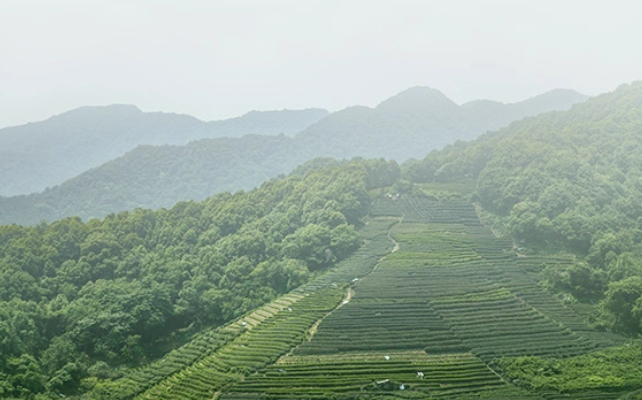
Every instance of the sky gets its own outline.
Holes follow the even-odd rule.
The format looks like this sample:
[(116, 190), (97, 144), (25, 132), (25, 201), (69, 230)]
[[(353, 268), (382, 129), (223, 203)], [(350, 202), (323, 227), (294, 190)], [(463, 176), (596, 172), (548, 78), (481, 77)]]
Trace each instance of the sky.
[(84, 105), (134, 104), (144, 111), (159, 111), (189, 114), (204, 120), (231, 118), (253, 110), (299, 109), (317, 107), (334, 111), (353, 105), (373, 106), (413, 85), (434, 87), (459, 104), (483, 98), (506, 102), (520, 101), (555, 88), (570, 88), (591, 96), (610, 91), (622, 84), (642, 79), (642, 53), (639, 42), (642, 37), (642, 2), (618, 0), (423, 0), (289, 0), (275, 1), (221, 0), (0, 0), (0, 128), (40, 120)]

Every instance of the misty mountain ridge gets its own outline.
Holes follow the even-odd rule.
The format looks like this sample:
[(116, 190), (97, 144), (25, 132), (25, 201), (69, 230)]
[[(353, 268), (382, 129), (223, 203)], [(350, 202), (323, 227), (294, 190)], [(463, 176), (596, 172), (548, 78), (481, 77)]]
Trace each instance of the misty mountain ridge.
[(359, 156), (367, 158), (383, 157), (402, 162), (410, 158), (421, 158), (430, 150), (441, 148), (458, 140), (470, 140), (489, 130), (496, 130), (522, 118), (554, 110), (567, 110), (574, 104), (585, 101), (588, 97), (571, 90), (554, 90), (521, 102), (507, 104), (485, 100), (480, 100), (458, 105), (436, 89), (418, 86), (406, 90), (384, 101), (374, 108), (362, 107), (352, 107), (331, 114), (312, 125), (295, 137), (308, 142), (319, 151), (319, 155), (340, 158)]
[[(384, 101), (374, 108), (354, 106), (328, 115), (293, 137), (284, 136), (247, 135), (239, 138), (202, 139), (185, 145), (140, 146), (101, 166), (89, 170), (41, 193), (4, 198), (0, 197), (0, 224), (13, 223), (32, 224), (44, 219), (50, 221), (74, 215), (87, 219), (137, 207), (150, 208), (169, 207), (181, 200), (201, 200), (219, 192), (252, 189), (268, 179), (289, 172), (300, 164), (317, 157), (350, 158), (357, 156), (407, 159), (411, 156), (425, 156), (428, 152), (458, 140), (481, 135), (485, 128), (505, 125), (528, 114), (529, 106), (540, 110), (543, 102), (550, 101), (562, 110), (587, 97), (571, 91), (555, 92), (514, 104), (480, 101), (459, 106), (437, 90), (423, 87), (413, 87)], [(239, 118), (250, 132), (254, 125), (259, 130), (261, 120), (279, 120), (280, 112), (251, 112)], [(222, 125), (240, 126), (228, 120), (214, 123)], [(136, 107), (126, 108), (124, 113), (136, 114)], [(492, 114), (479, 111), (490, 106), (495, 110)], [(183, 119), (178, 117), (173, 121), (189, 121), (189, 117)], [(292, 111), (294, 118), (303, 112)]]
[(0, 195), (13, 195), (36, 192), (61, 183), (87, 170), (119, 157), (139, 145), (183, 145), (197, 139), (222, 137), (239, 137), (246, 134), (293, 135), (327, 115), (329, 111), (318, 109), (269, 111), (253, 111), (239, 117), (218, 121), (205, 122), (189, 115), (157, 112), (144, 112), (135, 106), (115, 104), (107, 106), (86, 106), (66, 112), (42, 121), (0, 130)]
[(457, 104), (437, 89), (423, 86), (416, 86), (407, 89), (383, 101), (374, 108), (382, 111), (397, 112), (404, 110), (407, 112), (425, 112), (429, 110), (436, 113), (459, 108)]

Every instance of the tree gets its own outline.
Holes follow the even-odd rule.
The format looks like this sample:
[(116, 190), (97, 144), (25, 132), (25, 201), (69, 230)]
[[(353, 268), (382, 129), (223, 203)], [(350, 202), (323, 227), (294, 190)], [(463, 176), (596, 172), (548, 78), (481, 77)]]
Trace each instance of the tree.
[(604, 300), (600, 303), (601, 316), (608, 324), (616, 329), (629, 334), (641, 333), (642, 302), (641, 298), (642, 294), (642, 276), (633, 276), (620, 281), (610, 283)]
[(317, 269), (326, 264), (326, 258), (325, 253), (326, 249), (330, 248), (332, 241), (332, 233), (329, 228), (314, 224), (310, 224), (299, 229), (294, 233), (286, 237), (283, 241), (282, 251), (284, 256), (288, 258), (304, 260), (310, 269)]

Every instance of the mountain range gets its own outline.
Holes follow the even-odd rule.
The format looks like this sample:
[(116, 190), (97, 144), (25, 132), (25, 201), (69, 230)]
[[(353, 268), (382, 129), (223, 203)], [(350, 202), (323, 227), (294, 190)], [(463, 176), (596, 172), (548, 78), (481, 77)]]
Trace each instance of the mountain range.
[[(207, 123), (188, 116), (157, 113), (143, 113), (133, 106), (116, 106), (79, 109), (43, 122), (0, 131), (0, 136), (13, 137), (4, 151), (16, 148), (13, 163), (4, 161), (6, 184), (15, 191), (17, 182), (33, 185), (25, 175), (38, 176), (37, 169), (46, 167), (41, 161), (50, 161), (52, 170), (63, 170), (71, 165), (80, 170), (80, 160), (103, 157), (134, 145), (133, 135), (138, 142), (148, 142), (100, 166), (87, 170), (61, 184), (38, 193), (0, 198), (0, 223), (34, 224), (42, 220), (54, 220), (74, 215), (87, 219), (123, 210), (168, 207), (182, 200), (201, 200), (218, 192), (250, 189), (269, 179), (288, 172), (298, 165), (317, 157), (349, 158), (356, 157), (393, 159), (400, 162), (412, 157), (423, 157), (429, 152), (459, 140), (471, 139), (525, 117), (552, 110), (564, 110), (588, 98), (574, 91), (558, 89), (519, 103), (506, 104), (485, 100), (458, 105), (437, 90), (424, 87), (413, 87), (390, 98), (373, 108), (358, 106), (331, 113), (317, 109), (298, 111), (252, 112), (236, 119)], [(77, 143), (67, 145), (62, 139), (36, 144), (37, 138), (47, 136), (45, 132), (54, 132), (56, 137), (76, 138)], [(12, 174), (29, 160), (37, 160), (32, 169), (16, 176)], [(205, 134), (211, 136), (225, 133), (229, 138), (208, 138), (181, 143)], [(20, 143), (17, 133), (22, 130), (26, 137)], [(31, 143), (37, 151), (31, 153), (26, 143)], [(54, 147), (47, 153), (47, 143)], [(64, 159), (66, 150), (72, 155)], [(251, 133), (241, 137), (240, 132)], [(153, 144), (172, 142), (161, 146)]]
[(305, 142), (310, 148), (314, 148), (318, 155), (339, 158), (359, 156), (366, 158), (383, 157), (401, 162), (411, 158), (422, 158), (431, 150), (441, 148), (458, 140), (470, 140), (489, 130), (496, 130), (524, 117), (533, 116), (547, 111), (568, 109), (574, 104), (584, 101), (587, 97), (571, 90), (557, 89), (521, 102), (508, 104), (487, 100), (473, 101), (459, 106), (439, 91), (434, 89), (423, 87), (412, 87), (384, 101), (374, 108), (360, 107), (351, 107), (331, 114), (301, 132), (296, 138)]
[(294, 135), (327, 115), (328, 111), (320, 109), (270, 111), (252, 111), (242, 116), (225, 120), (205, 122), (188, 115), (156, 112), (143, 112), (133, 105), (111, 105), (102, 107), (82, 107), (50, 118), (44, 121), (0, 129), (0, 196), (10, 196), (38, 192), (61, 183), (79, 174), (120, 156), (140, 145), (183, 145), (195, 140), (206, 138), (237, 137), (248, 134), (273, 135)]

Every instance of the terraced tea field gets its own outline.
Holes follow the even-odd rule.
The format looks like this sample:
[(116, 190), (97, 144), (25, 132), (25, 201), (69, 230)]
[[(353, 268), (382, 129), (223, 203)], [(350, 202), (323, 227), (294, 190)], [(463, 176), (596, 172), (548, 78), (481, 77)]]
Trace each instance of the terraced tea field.
[[(273, 363), (282, 355), (299, 342), (310, 327), (338, 304), (343, 296), (342, 290), (338, 288), (322, 290), (291, 303), (291, 307), (286, 308), (258, 323), (209, 355), (161, 382), (140, 396), (141, 399), (200, 399), (210, 397), (228, 383), (240, 380), (244, 375)], [(241, 323), (247, 327), (247, 323), (244, 319)]]
[(112, 385), (100, 389), (100, 397), (115, 399), (210, 399), (223, 388), (257, 370), (273, 363), (281, 356), (305, 340), (306, 335), (333, 310), (343, 305), (343, 301), (350, 297), (349, 283), (370, 273), (380, 258), (392, 250), (395, 246), (388, 236), (389, 227), (397, 220), (385, 218), (371, 221), (360, 233), (366, 243), (351, 256), (317, 279), (222, 327), (199, 334), (194, 340), (168, 354), (162, 359), (127, 374)]
[(332, 357), (302, 356), (290, 357), (250, 377), (238, 385), (232, 387), (222, 398), (230, 400), (236, 400), (254, 398), (249, 393), (262, 393), (265, 399), (280, 399), (323, 398), (329, 393), (358, 393), (375, 396), (387, 393), (406, 393), (411, 397), (429, 394), (442, 396), (462, 395), (466, 393), (492, 389), (505, 386), (501, 379), (486, 367), (481, 361), (469, 354), (462, 354), (443, 356), (430, 356), (420, 351), (386, 353), (387, 360), (383, 354), (358, 354), (347, 353)]
[(398, 199), (383, 198), (374, 204), (373, 214), (381, 216), (372, 220), (363, 232), (367, 242), (359, 251), (325, 275), (226, 328), (234, 333), (191, 365), (167, 377), (141, 395), (140, 399), (171, 398), (242, 400), (248, 399), (551, 399), (618, 398), (614, 393), (586, 393), (573, 395), (557, 393), (531, 393), (505, 380), (493, 368), (493, 360), (507, 356), (536, 355), (565, 358), (622, 343), (621, 337), (593, 331), (576, 312), (536, 285), (543, 263), (570, 263), (573, 259), (562, 257), (517, 257), (509, 241), (495, 238), (490, 230), (481, 225), (471, 204), (455, 201), (440, 203), (402, 196)]

